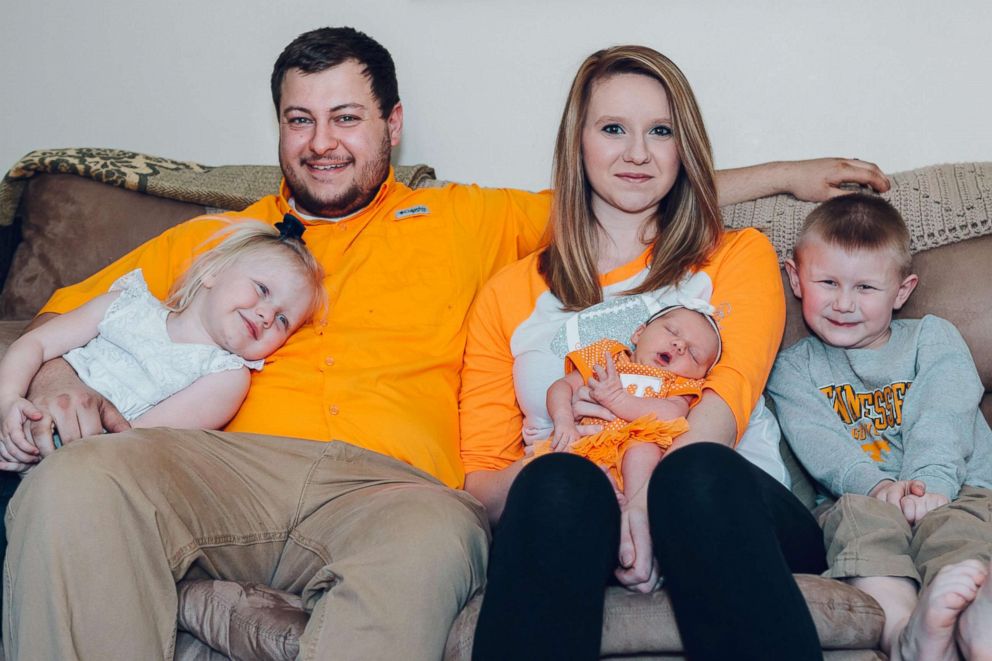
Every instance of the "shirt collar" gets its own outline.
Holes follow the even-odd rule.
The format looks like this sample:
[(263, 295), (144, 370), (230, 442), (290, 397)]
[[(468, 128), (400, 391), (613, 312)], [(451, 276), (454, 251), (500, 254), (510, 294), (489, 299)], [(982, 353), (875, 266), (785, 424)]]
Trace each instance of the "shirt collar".
[(310, 225), (325, 222), (339, 223), (353, 219), (378, 208), (389, 193), (396, 185), (394, 168), (390, 165), (387, 177), (370, 203), (364, 207), (346, 216), (330, 218), (309, 215), (296, 208), (292, 201), (292, 194), (284, 177), (280, 184), (278, 205), (282, 213), (291, 213), (303, 222)]

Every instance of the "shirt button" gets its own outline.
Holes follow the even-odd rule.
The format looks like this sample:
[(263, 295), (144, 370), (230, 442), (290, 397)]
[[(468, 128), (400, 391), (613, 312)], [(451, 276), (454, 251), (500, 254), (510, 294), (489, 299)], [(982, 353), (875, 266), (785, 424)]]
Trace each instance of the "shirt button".
[(335, 365), (335, 359), (331, 356), (327, 356), (324, 361), (326, 365), (331, 366)]
[(328, 408), (330, 415), (336, 415), (339, 413), (339, 409), (337, 405), (333, 405)]

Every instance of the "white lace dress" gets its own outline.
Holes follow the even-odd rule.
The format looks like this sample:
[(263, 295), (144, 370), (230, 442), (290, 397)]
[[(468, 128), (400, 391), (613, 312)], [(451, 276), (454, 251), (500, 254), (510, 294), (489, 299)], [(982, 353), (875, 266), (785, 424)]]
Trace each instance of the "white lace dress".
[(137, 269), (121, 277), (111, 286), (110, 291), (121, 291), (120, 296), (110, 305), (98, 327), (98, 335), (86, 345), (68, 352), (64, 357), (85, 383), (111, 401), (127, 420), (133, 420), (161, 401), (188, 386), (201, 377), (211, 373), (242, 368), (261, 369), (264, 360), (248, 361), (214, 345), (178, 343), (171, 340), (165, 327), (169, 310), (150, 293), (141, 271)]

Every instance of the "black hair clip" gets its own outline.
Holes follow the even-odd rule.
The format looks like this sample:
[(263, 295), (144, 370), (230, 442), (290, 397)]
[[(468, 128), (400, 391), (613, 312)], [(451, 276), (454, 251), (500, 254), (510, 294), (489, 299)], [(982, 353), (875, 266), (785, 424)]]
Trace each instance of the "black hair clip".
[(288, 213), (284, 215), (283, 221), (275, 223), (274, 227), (279, 231), (281, 240), (297, 240), (301, 243), (306, 244), (302, 237), (306, 228), (302, 222), (294, 215)]

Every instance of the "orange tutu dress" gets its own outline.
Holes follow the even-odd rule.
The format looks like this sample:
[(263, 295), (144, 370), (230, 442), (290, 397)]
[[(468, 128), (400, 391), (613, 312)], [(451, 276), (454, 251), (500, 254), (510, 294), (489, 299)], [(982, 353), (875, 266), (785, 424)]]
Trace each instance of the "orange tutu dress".
[[(571, 446), (570, 452), (587, 458), (607, 470), (616, 482), (618, 488), (623, 489), (621, 469), (624, 453), (632, 446), (639, 443), (654, 443), (664, 450), (668, 450), (676, 436), (688, 430), (688, 424), (684, 416), (671, 420), (657, 420), (654, 415), (644, 415), (632, 421), (618, 419), (611, 421), (588, 417), (581, 420), (582, 425), (602, 425), (602, 430), (595, 434), (583, 437)], [(686, 378), (653, 366), (634, 363), (626, 346), (613, 340), (606, 339), (567, 354), (565, 361), (566, 373), (577, 370), (586, 382), (595, 374), (593, 367), (598, 364), (604, 366), (604, 357), (613, 360), (621, 383), (627, 392), (639, 397), (665, 398), (686, 395), (698, 398), (701, 394), (704, 380)], [(551, 438), (535, 443), (532, 448), (532, 458), (551, 453)]]

